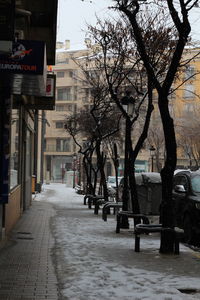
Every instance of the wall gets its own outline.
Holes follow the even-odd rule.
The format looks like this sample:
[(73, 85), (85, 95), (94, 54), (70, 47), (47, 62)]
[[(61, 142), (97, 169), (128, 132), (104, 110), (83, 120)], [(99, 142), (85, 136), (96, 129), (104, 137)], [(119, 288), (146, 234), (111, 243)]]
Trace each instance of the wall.
[(21, 214), (20, 209), (21, 190), (21, 186), (19, 185), (12, 191), (11, 191), (8, 204), (6, 204), (5, 211), (5, 234), (7, 235), (16, 223), (19, 218)]

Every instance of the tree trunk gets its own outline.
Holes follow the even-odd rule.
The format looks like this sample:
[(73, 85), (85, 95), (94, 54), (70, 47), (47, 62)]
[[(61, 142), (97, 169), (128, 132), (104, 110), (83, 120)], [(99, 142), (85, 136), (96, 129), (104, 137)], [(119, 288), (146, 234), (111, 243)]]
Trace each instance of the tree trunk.
[(164, 229), (161, 234), (161, 238), (160, 253), (174, 253), (174, 234), (173, 230), (168, 230), (169, 228), (174, 229), (174, 206), (172, 200), (173, 177), (176, 166), (177, 158), (177, 150), (174, 126), (173, 120), (169, 113), (168, 106), (168, 102), (167, 95), (159, 95), (159, 100), (158, 98), (160, 112), (162, 121), (165, 139), (166, 155), (166, 159), (164, 167), (161, 171), (162, 185), (162, 200), (160, 210), (161, 208), (160, 215), (160, 220)]
[(122, 207), (123, 211), (127, 211), (128, 209), (129, 190), (128, 180), (129, 162), (129, 142), (131, 134), (131, 124), (129, 119), (127, 118), (126, 117), (126, 122), (125, 131), (126, 129), (125, 136), (125, 148), (124, 165), (124, 183), (122, 197), (123, 205)]
[[(93, 194), (94, 196), (95, 192), (94, 194), (94, 189), (92, 183), (91, 174), (90, 169), (91, 171), (91, 164), (89, 162), (88, 158), (86, 158), (86, 157), (84, 154), (83, 160), (83, 164), (86, 176), (86, 193), (89, 194)], [(87, 160), (87, 163), (86, 161)]]
[(106, 178), (104, 170), (104, 164), (103, 153), (101, 153), (101, 148), (100, 150), (101, 146), (100, 148), (101, 144), (101, 141), (99, 140), (97, 140), (96, 145), (97, 161), (98, 166), (101, 176), (101, 181), (103, 188), (103, 193), (105, 201), (108, 201), (108, 193), (106, 181)]

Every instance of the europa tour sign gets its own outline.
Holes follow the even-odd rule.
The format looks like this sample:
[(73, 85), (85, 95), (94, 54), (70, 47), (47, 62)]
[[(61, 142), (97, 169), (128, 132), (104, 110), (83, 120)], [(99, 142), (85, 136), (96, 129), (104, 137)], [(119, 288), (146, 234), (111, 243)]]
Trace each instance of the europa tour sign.
[(0, 55), (0, 72), (8, 72), (12, 73), (17, 74), (43, 75), (45, 66), (46, 66), (46, 54), (45, 43), (41, 41), (18, 40), (17, 42), (13, 42), (13, 46), (12, 53), (8, 56), (4, 55)]

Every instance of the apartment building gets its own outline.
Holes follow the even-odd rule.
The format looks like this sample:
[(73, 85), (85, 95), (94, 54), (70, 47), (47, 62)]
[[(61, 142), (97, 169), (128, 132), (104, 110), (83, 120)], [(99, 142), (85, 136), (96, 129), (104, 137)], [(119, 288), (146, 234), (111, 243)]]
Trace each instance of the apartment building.
[[(56, 64), (53, 68), (53, 72), (55, 73), (57, 78), (56, 89), (56, 105), (54, 111), (47, 111), (45, 116), (48, 122), (45, 129), (44, 162), (44, 179), (54, 181), (63, 181), (66, 172), (70, 170), (74, 170), (74, 163), (77, 163), (77, 149), (71, 137), (64, 128), (65, 117), (69, 114), (75, 114), (81, 107), (89, 105), (90, 93), (89, 89), (81, 79), (81, 71), (78, 65), (74, 62), (73, 57), (84, 57), (88, 52), (87, 45), (81, 49), (74, 49), (70, 48), (70, 41), (67, 40), (63, 43), (57, 43)], [(195, 56), (185, 68), (184, 67), (174, 85), (175, 90), (170, 97), (169, 105), (170, 111), (174, 119), (178, 143), (178, 158), (177, 167), (186, 168), (191, 165), (187, 154), (181, 144), (180, 128), (189, 125), (190, 121), (198, 110), (199, 102), (200, 88), (198, 84), (200, 77), (199, 71), (200, 69), (200, 61), (198, 53), (199, 49), (193, 49), (189, 52), (187, 51), (184, 57), (184, 60)], [(158, 136), (147, 140), (145, 148), (141, 150), (135, 165), (136, 172), (152, 171), (159, 171), (164, 163), (164, 142), (161, 136), (162, 142), (158, 143)], [(156, 105), (156, 96), (154, 101), (155, 107), (151, 124), (155, 133), (159, 134), (159, 128), (162, 133), (162, 127), (160, 122), (158, 109)], [(119, 167), (121, 176), (123, 173), (123, 169), (124, 143), (119, 147), (120, 161)], [(113, 175), (114, 171), (111, 162), (108, 162), (107, 169), (108, 175)], [(121, 129), (125, 132), (125, 128), (123, 125)], [(152, 144), (154, 147), (154, 154), (152, 151)]]
[(75, 160), (76, 148), (74, 143), (71, 137), (64, 128), (65, 117), (69, 114), (75, 114), (78, 109), (83, 106), (88, 104), (88, 98), (87, 93), (84, 88), (83, 83), (80, 77), (80, 69), (74, 61), (73, 57), (85, 56), (88, 50), (86, 46), (81, 49), (73, 49), (69, 46), (71, 41), (67, 40), (63, 43), (57, 43), (56, 64), (53, 68), (53, 71), (56, 75), (56, 105), (54, 111), (47, 111), (45, 117), (48, 122), (45, 128), (44, 162), (44, 179), (48, 181), (49, 180), (57, 182), (61, 182), (64, 178), (65, 172), (74, 169), (73, 165)]
[[(65, 117), (69, 114), (75, 114), (79, 109), (89, 105), (90, 91), (81, 78), (81, 71), (79, 66), (74, 62), (73, 57), (83, 57), (88, 54), (87, 39), (86, 44), (83, 48), (73, 49), (70, 45), (70, 41), (66, 39), (65, 43), (57, 42), (56, 63), (52, 70), (56, 75), (56, 105), (54, 111), (47, 111), (45, 117), (48, 122), (45, 128), (44, 162), (43, 171), (44, 169), (44, 180), (49, 181), (62, 182), (67, 171), (74, 169), (74, 160), (77, 160), (76, 147), (71, 137), (64, 128)], [(142, 150), (140, 156), (139, 156), (135, 166), (138, 172), (151, 170), (151, 159), (149, 150)], [(121, 176), (123, 174), (124, 156), (124, 143), (119, 147), (120, 157), (119, 171)], [(108, 161), (107, 166), (107, 175), (111, 175), (114, 174), (114, 168), (111, 162)], [(125, 127), (121, 126), (123, 131), (125, 136)]]
[[(198, 134), (199, 130), (200, 100), (200, 88), (199, 84), (200, 78), (200, 49), (198, 48), (185, 49), (182, 61), (183, 66), (187, 62), (185, 66), (182, 67), (173, 85), (171, 93), (169, 97), (169, 107), (170, 113), (174, 120), (175, 131), (177, 140), (177, 168), (190, 168), (194, 169), (198, 168), (198, 163), (200, 156), (200, 135)], [(154, 110), (152, 121), (152, 126), (155, 134), (155, 138), (152, 142), (156, 149), (155, 153), (160, 161), (160, 165), (163, 165), (165, 159), (163, 145), (163, 139), (160, 135), (159, 127), (162, 130), (160, 118), (158, 118), (159, 114), (157, 104), (156, 97), (155, 95)]]

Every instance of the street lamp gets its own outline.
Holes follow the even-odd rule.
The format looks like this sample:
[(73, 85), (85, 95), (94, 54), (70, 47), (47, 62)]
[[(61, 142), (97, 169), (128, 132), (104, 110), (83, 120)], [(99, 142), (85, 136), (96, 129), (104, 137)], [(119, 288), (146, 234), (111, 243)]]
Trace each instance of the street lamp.
[(150, 153), (151, 161), (151, 172), (155, 171), (154, 170), (154, 154), (156, 149), (155, 149), (153, 145), (151, 145), (149, 149)]
[[(129, 167), (129, 155), (130, 157), (129, 149), (129, 145), (131, 133), (131, 130), (132, 124), (130, 119), (133, 115), (135, 108), (135, 99), (131, 96), (131, 92), (130, 91), (126, 91), (126, 95), (121, 99), (121, 103), (128, 116), (126, 116), (125, 135), (125, 145), (124, 166), (124, 184), (122, 198), (123, 205), (122, 208), (123, 212), (128, 210), (129, 192), (128, 177), (130, 165)], [(120, 226), (122, 228), (129, 228), (128, 218), (127, 216), (123, 216)]]
[(76, 168), (76, 163), (75, 165), (76, 161), (76, 157), (77, 159), (76, 154), (75, 152), (73, 155), (73, 188), (75, 188), (75, 182)]
[(130, 118), (133, 114), (135, 109), (135, 99), (131, 96), (131, 92), (130, 91), (126, 91), (126, 94), (121, 100), (122, 105), (124, 109), (129, 116)]

